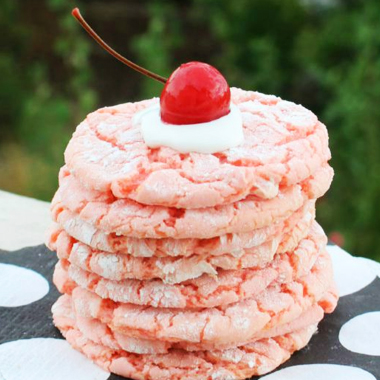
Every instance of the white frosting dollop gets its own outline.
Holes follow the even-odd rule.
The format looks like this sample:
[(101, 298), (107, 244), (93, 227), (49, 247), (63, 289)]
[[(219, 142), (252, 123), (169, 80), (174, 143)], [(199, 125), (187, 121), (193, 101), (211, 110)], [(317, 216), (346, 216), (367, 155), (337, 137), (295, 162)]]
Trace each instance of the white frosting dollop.
[(244, 141), (243, 128), (243, 123), (241, 113), (237, 106), (231, 103), (230, 113), (218, 119), (209, 122), (194, 124), (175, 125), (166, 123), (161, 120), (160, 113), (160, 105), (158, 104), (135, 115), (133, 119), (134, 125), (140, 125), (143, 138), (145, 142), (150, 148), (169, 147), (183, 153), (189, 153), (193, 152), (209, 154), (219, 152), (231, 148), (236, 147)]

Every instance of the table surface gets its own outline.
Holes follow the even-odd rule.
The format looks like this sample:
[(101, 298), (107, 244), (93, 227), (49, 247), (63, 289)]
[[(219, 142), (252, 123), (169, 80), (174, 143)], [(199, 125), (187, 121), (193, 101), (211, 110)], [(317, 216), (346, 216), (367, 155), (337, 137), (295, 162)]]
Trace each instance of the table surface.
[[(0, 253), (0, 271), (4, 270), (0, 276), (0, 333), (0, 380), (17, 380), (28, 377), (32, 372), (41, 374), (30, 379), (50, 380), (52, 372), (56, 370), (58, 357), (61, 364), (64, 355), (66, 364), (60, 368), (60, 380), (118, 380), (122, 378), (104, 372), (73, 350), (61, 339), (51, 322), (50, 306), (59, 295), (51, 281), (51, 275), (56, 258), (43, 245), (46, 232), (51, 222), (49, 211), (49, 203), (5, 192), (0, 190)], [(303, 351), (297, 354), (278, 371), (262, 378), (269, 380), (320, 380), (331, 379), (380, 380), (380, 278), (380, 264), (368, 259), (354, 257), (338, 247), (331, 245), (328, 249), (332, 257), (337, 285), (342, 297), (335, 313), (326, 317), (320, 326), (319, 333)], [(21, 307), (14, 307), (5, 303), (17, 301), (17, 296), (12, 299), (8, 295), (14, 292), (22, 281), (22, 276), (6, 273), (8, 269), (20, 271), (20, 267), (31, 271), (25, 279), (23, 291), (18, 294), (22, 299), (26, 295), (34, 299), (29, 302), (20, 303)], [(49, 281), (45, 295), (40, 279), (40, 287), (33, 289), (31, 282), (36, 281), (36, 271)], [(19, 355), (24, 355), (23, 366), (18, 365)], [(39, 353), (46, 350), (45, 358)], [(28, 344), (37, 345), (31, 350)], [(17, 357), (16, 363), (12, 363), (13, 357)], [(40, 296), (35, 294), (38, 289)]]
[(5, 250), (12, 251), (26, 247), (43, 244), (47, 228), (51, 222), (49, 211), (49, 203), (22, 196), (13, 194), (0, 190), (0, 249)]

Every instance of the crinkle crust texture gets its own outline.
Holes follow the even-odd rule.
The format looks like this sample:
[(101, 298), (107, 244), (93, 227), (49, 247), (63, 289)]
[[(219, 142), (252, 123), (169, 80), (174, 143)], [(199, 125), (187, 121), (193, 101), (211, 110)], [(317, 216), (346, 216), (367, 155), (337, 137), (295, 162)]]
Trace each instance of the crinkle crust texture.
[(328, 147), (328, 135), (325, 127), (313, 113), (301, 106), (273, 96), (232, 88), (232, 101), (242, 113), (245, 142), (237, 147), (213, 154), (201, 154), (197, 153), (183, 154), (166, 147), (151, 149), (144, 142), (138, 125), (134, 125), (132, 116), (159, 101), (155, 99), (134, 103), (128, 103), (100, 109), (90, 114), (78, 127), (65, 152), (65, 161), (70, 172), (88, 188), (111, 193), (118, 198), (127, 198), (143, 204), (183, 208), (193, 208), (210, 207), (239, 201), (250, 195), (263, 199), (274, 199), (278, 194), (281, 187), (296, 185), (311, 176), (330, 159), (330, 151)]

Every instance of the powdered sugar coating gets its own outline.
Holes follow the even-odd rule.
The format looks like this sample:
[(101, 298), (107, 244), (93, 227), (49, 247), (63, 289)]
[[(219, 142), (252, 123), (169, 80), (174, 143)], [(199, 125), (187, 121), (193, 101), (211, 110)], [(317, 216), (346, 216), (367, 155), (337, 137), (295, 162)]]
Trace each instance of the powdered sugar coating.
[(257, 336), (269, 329), (281, 326), (294, 320), (316, 303), (320, 304), (326, 312), (330, 312), (335, 308), (337, 297), (334, 286), (331, 261), (328, 254), (322, 254), (318, 258), (316, 263), (308, 275), (287, 284), (273, 284), (255, 297), (225, 306), (197, 310), (144, 307), (131, 304), (114, 303), (109, 300), (104, 300), (95, 294), (81, 288), (75, 288), (72, 294), (75, 313), (82, 317), (98, 319), (109, 326), (112, 330), (136, 338), (164, 341), (175, 343), (180, 342), (188, 344), (192, 349), (206, 349), (235, 347), (253, 340)]
[(64, 259), (57, 264), (54, 274), (54, 282), (61, 293), (71, 294), (73, 288), (78, 285), (95, 293), (104, 299), (110, 299), (117, 302), (168, 308), (192, 308), (213, 307), (230, 304), (257, 295), (263, 291), (270, 285), (274, 283), (284, 284), (292, 281), (309, 273), (324, 246), (322, 242), (326, 240), (322, 238), (318, 243), (318, 239), (305, 239), (294, 252), (278, 255), (265, 268), (260, 268), (237, 270), (219, 270), (217, 278), (204, 275), (196, 279), (172, 285), (158, 280), (143, 281), (134, 279), (118, 281), (109, 280), (92, 272), (86, 271)]
[(293, 352), (302, 348), (307, 344), (316, 330), (316, 324), (299, 331), (274, 338), (263, 339), (245, 346), (227, 350), (218, 350), (190, 353), (183, 350), (172, 350), (167, 354), (151, 354), (144, 355), (132, 354), (122, 350), (112, 349), (106, 346), (95, 343), (83, 335), (77, 327), (74, 318), (55, 318), (55, 323), (70, 344), (104, 369), (125, 377), (146, 380), (227, 380), (248, 378), (254, 375), (262, 375), (268, 373), (288, 359)]
[(157, 103), (157, 99), (101, 109), (89, 115), (76, 130), (65, 154), (66, 163), (59, 175), (60, 187), (52, 203), (52, 216), (57, 225), (51, 230), (48, 245), (57, 252), (60, 259), (54, 274), (54, 282), (63, 295), (53, 308), (54, 322), (73, 346), (108, 370), (127, 377), (161, 380), (229, 380), (267, 373), (288, 358), (291, 353), (305, 345), (325, 312), (333, 312), (337, 302), (330, 257), (325, 251), (326, 237), (315, 221), (315, 200), (325, 194), (331, 183), (333, 171), (328, 164), (330, 154), (326, 129), (311, 112), (298, 105), (258, 93), (232, 89), (232, 101), (241, 112), (244, 126), (244, 142), (239, 146), (212, 154), (182, 153), (163, 147), (150, 149), (143, 141), (140, 129), (131, 122), (137, 112)]
[[(131, 353), (142, 354), (164, 354), (169, 352), (174, 349), (183, 349), (187, 351), (199, 351), (190, 345), (181, 343), (172, 343), (164, 341), (134, 338), (112, 331), (107, 325), (96, 319), (77, 316), (72, 309), (72, 300), (70, 296), (64, 294), (56, 303), (53, 307), (53, 317), (56, 324), (59, 324), (61, 319), (69, 317), (74, 319), (77, 327), (84, 336), (96, 343), (118, 350), (124, 350)], [(317, 304), (315, 304), (291, 322), (267, 330), (256, 336), (252, 342), (260, 340), (264, 338), (270, 338), (283, 335), (318, 324), (324, 316), (324, 310)], [(225, 352), (225, 357), (229, 356), (233, 362), (239, 362), (239, 356), (235, 355), (235, 351), (230, 349)]]
[(232, 89), (232, 101), (242, 112), (245, 140), (240, 146), (217, 153), (208, 155), (196, 153), (182, 154), (166, 147), (151, 149), (145, 145), (139, 128), (132, 123), (133, 116), (138, 112), (156, 103), (156, 99), (135, 103), (129, 103), (101, 109), (89, 115), (78, 127), (65, 152), (65, 160), (70, 172), (88, 188), (104, 192), (111, 192), (118, 198), (128, 198), (144, 204), (184, 208), (212, 207), (218, 205), (231, 203), (245, 198), (251, 194), (263, 199), (270, 199), (277, 196), (280, 186), (292, 186), (311, 176), (330, 159), (327, 130), (324, 125), (319, 122), (314, 114), (302, 107), (275, 97), (238, 89)]
[(252, 249), (241, 257), (237, 258), (228, 254), (217, 256), (201, 256), (197, 255), (186, 257), (154, 257), (144, 258), (95, 250), (88, 246), (75, 240), (62, 231), (51, 248), (56, 250), (59, 258), (68, 261), (82, 269), (94, 273), (111, 280), (137, 279), (146, 280), (158, 278), (169, 284), (174, 284), (199, 277), (205, 274), (216, 276), (219, 269), (233, 270), (248, 268), (263, 267), (273, 260), (275, 253), (285, 252), (280, 247), (292, 251), (297, 248), (300, 252), (305, 251), (319, 251), (322, 246), (326, 244), (326, 238), (322, 229), (314, 221), (311, 231), (308, 227), (304, 230), (295, 229), (279, 238), (284, 240), (275, 239)]
[(269, 200), (259, 200), (255, 197), (250, 196), (243, 200), (232, 204), (202, 209), (187, 209), (181, 210), (158, 206), (145, 206), (127, 199), (116, 199), (109, 193), (103, 193), (86, 189), (71, 175), (64, 168), (61, 173), (60, 186), (52, 202), (52, 209), (53, 219), (57, 221), (60, 213), (64, 210), (68, 210), (78, 215), (79, 219), (88, 223), (96, 228), (105, 232), (139, 238), (193, 238), (206, 239), (230, 233), (241, 233), (250, 232), (255, 229), (268, 226), (282, 218), (288, 218), (308, 200), (317, 198), (323, 195), (330, 186), (333, 173), (331, 167), (325, 166), (317, 171), (314, 176), (308, 178), (304, 183), (281, 189), (277, 197)]
[[(219, 256), (228, 254), (236, 258), (240, 258), (253, 249), (284, 234), (291, 236), (299, 240), (305, 236), (304, 232), (309, 228), (315, 217), (315, 201), (308, 201), (288, 218), (278, 220), (271, 225), (244, 233), (227, 234), (208, 239), (198, 239), (194, 238), (182, 239), (163, 238), (159, 239), (143, 239), (103, 232), (92, 225), (80, 219), (78, 215), (64, 208), (56, 211), (55, 218), (59, 224), (53, 226), (49, 235), (47, 245), (55, 250), (55, 242), (62, 229), (75, 239), (97, 250), (121, 254), (127, 254), (137, 257), (178, 257), (183, 256), (187, 257), (195, 255), (206, 256)], [(283, 252), (295, 245), (290, 242), (281, 242), (278, 251)]]

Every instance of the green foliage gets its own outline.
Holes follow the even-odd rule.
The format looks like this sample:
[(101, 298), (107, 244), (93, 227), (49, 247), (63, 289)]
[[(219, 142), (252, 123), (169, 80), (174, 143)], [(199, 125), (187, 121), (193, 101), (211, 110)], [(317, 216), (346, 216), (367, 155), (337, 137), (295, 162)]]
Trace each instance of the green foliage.
[(286, 92), (285, 89), (292, 85), (296, 72), (291, 52), (298, 35), (301, 31), (305, 22), (306, 11), (297, 0), (284, 1), (280, 0), (244, 0), (235, 2), (210, 0), (197, 0), (197, 13), (204, 24), (209, 22), (211, 33), (218, 37), (221, 48), (219, 54), (214, 58), (215, 63), (227, 76), (231, 85), (249, 89), (255, 89), (263, 92), (281, 94)]
[[(47, 0), (44, 10), (53, 20), (57, 20), (57, 37), (52, 42), (51, 50), (55, 52), (54, 59), (61, 70), (67, 72), (67, 78), (62, 81), (64, 85), (58, 86), (50, 79), (55, 73), (56, 67), (38, 57), (28, 60), (30, 46), (34, 44), (33, 37), (34, 30), (28, 30), (20, 20), (20, 7), (14, 0), (5, 0), (1, 21), (2, 38), (6, 37), (7, 51), (0, 54), (0, 68), (2, 73), (0, 85), (0, 96), (2, 128), (0, 137), (5, 141), (1, 146), (0, 155), (0, 166), (4, 175), (0, 176), (0, 187), (44, 199), (49, 200), (57, 184), (57, 173), (63, 162), (63, 151), (69, 140), (75, 126), (85, 115), (95, 107), (96, 99), (95, 93), (89, 86), (91, 75), (88, 61), (89, 53), (88, 40), (80, 32), (70, 14), (75, 2), (62, 0)], [(45, 40), (49, 41), (48, 35)]]
[[(140, 58), (138, 64), (164, 76), (168, 76), (172, 73), (170, 60), (172, 51), (180, 46), (182, 42), (179, 19), (177, 9), (168, 2), (163, 4), (158, 1), (153, 1), (149, 8), (150, 18), (147, 32), (134, 39), (132, 46)], [(150, 98), (154, 96), (158, 96), (162, 90), (162, 84), (147, 78), (143, 78), (140, 92), (141, 98)]]
[[(339, 229), (345, 236), (348, 249), (359, 254), (380, 258), (380, 240), (377, 231), (380, 224), (380, 106), (380, 24), (377, 16), (380, 11), (380, 3), (376, 1), (368, 1), (346, 8), (345, 12), (335, 11), (329, 14), (329, 21), (317, 29), (311, 30), (300, 38), (300, 54), (305, 51), (304, 69), (315, 72), (326, 94), (326, 102), (321, 116), (329, 128), (333, 158), (332, 164), (336, 172), (334, 183), (326, 201), (320, 209), (320, 217), (327, 229)], [(312, 51), (307, 47), (312, 46)]]

